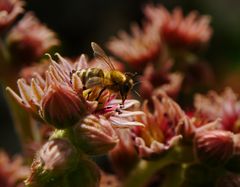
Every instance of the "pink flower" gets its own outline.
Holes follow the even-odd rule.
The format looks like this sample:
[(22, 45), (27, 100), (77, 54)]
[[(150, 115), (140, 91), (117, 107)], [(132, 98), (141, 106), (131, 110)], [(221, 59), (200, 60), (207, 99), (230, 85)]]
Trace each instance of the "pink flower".
[(0, 32), (8, 26), (14, 21), (17, 16), (18, 15), (23, 12), (23, 1), (19, 0), (0, 0)]
[(30, 171), (28, 167), (23, 165), (23, 161), (22, 157), (19, 156), (12, 159), (10, 159), (6, 153), (2, 151), (0, 153), (0, 186), (3, 187), (23, 187), (23, 183), (22, 182), (28, 175)]
[(146, 126), (144, 127), (137, 127), (132, 130), (135, 136), (135, 143), (140, 157), (147, 158), (152, 158), (160, 155), (168, 150), (176, 144), (182, 136), (176, 132), (176, 128), (177, 128), (182, 119), (186, 117), (185, 114), (177, 104), (172, 100), (165, 95), (164, 94), (160, 100), (153, 96), (154, 111), (155, 112), (151, 113), (148, 107), (146, 101), (143, 105), (143, 110), (146, 116), (141, 116), (137, 119)]
[(84, 88), (81, 78), (77, 75), (77, 71), (81, 69), (88, 68), (86, 59), (84, 55), (81, 56), (79, 60), (74, 63), (72, 63), (57, 54), (59, 60), (59, 64), (50, 58), (51, 64), (45, 74), (45, 77), (41, 77), (38, 73), (29, 83), (23, 79), (18, 79), (18, 85), (20, 96), (19, 96), (10, 88), (7, 89), (16, 101), (26, 110), (33, 114), (36, 118), (44, 120), (58, 128), (63, 128), (74, 125), (77, 121), (82, 119), (89, 114), (103, 115), (110, 120), (113, 125), (125, 127), (127, 126), (142, 125), (141, 123), (133, 121), (133, 116), (138, 115), (142, 115), (143, 113), (139, 111), (127, 111), (130, 108), (140, 104), (135, 100), (126, 100), (124, 106), (122, 106), (122, 100), (115, 100), (115, 95), (108, 90), (106, 90), (102, 93), (100, 98), (98, 98), (101, 88), (95, 87), (88, 89)]
[[(172, 73), (168, 72), (168, 69), (165, 70), (166, 67), (159, 70), (158, 70), (151, 64), (149, 64), (144, 71), (143, 76), (140, 77), (141, 84), (140, 87), (140, 93), (142, 97), (147, 99), (151, 97), (151, 95), (157, 95), (157, 96), (162, 93), (159, 92), (165, 92), (168, 96), (173, 97), (177, 96), (180, 90), (183, 79), (183, 76), (179, 73)], [(171, 61), (167, 62), (165, 66), (171, 66)]]
[(221, 120), (221, 124), (220, 128), (224, 130), (232, 131), (232, 132), (236, 133), (240, 132), (239, 126), (240, 108), (238, 97), (233, 91), (231, 88), (227, 88), (220, 94), (218, 94), (214, 91), (210, 91), (207, 95), (203, 95), (199, 94), (195, 96), (195, 100), (194, 104), (196, 109), (196, 116), (200, 118), (207, 119), (205, 120), (211, 121), (215, 120), (219, 118)]
[(32, 79), (29, 84), (23, 79), (18, 79), (18, 86), (20, 93), (20, 97), (12, 90), (8, 87), (7, 89), (20, 105), (25, 109), (30, 112), (36, 117), (44, 120), (58, 128), (63, 128), (70, 125), (70, 126), (74, 124), (83, 117), (95, 110), (97, 107), (97, 102), (88, 101), (83, 95), (83, 87), (82, 83), (80, 79), (77, 75), (73, 75), (71, 80), (70, 74), (73, 70), (73, 66), (78, 66), (79, 68), (83, 68), (85, 62), (84, 55), (74, 64), (72, 64), (60, 56), (59, 55), (60, 62), (59, 64), (51, 59), (51, 64), (48, 69), (45, 73), (45, 79), (39, 75)]
[(194, 48), (202, 46), (208, 42), (212, 34), (212, 30), (209, 25), (210, 19), (208, 16), (199, 16), (197, 12), (192, 12), (185, 17), (184, 16), (182, 10), (179, 8), (175, 8), (171, 14), (167, 9), (160, 5), (155, 6), (151, 5), (147, 5), (145, 9), (145, 13), (146, 17), (154, 23), (159, 29), (161, 33), (162, 39), (172, 46), (179, 47), (183, 47)]
[(108, 47), (111, 52), (123, 60), (128, 63), (134, 68), (138, 70), (142, 69), (147, 63), (157, 58), (160, 53), (161, 49), (161, 42), (160, 37), (157, 31), (154, 26), (148, 24), (144, 25), (142, 30), (140, 29), (138, 25), (134, 24), (131, 29), (132, 33), (132, 36), (123, 31), (119, 33), (119, 37), (113, 37), (108, 43)]
[(59, 41), (56, 37), (55, 33), (48, 28), (44, 25), (40, 23), (38, 19), (32, 14), (34, 13), (27, 13), (11, 31), (7, 37), (7, 41), (10, 49), (15, 56), (16, 60), (25, 62), (31, 62), (40, 57), (49, 50), (52, 46), (59, 45)]

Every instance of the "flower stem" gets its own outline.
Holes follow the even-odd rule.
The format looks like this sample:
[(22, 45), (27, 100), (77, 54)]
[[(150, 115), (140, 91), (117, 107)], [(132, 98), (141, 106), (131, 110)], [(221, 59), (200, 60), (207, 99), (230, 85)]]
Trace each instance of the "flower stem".
[(184, 179), (185, 166), (184, 168), (183, 164), (174, 164), (172, 165), (167, 168), (166, 169), (166, 175), (164, 179), (163, 184), (161, 184), (161, 187), (179, 187), (181, 186)]
[(170, 153), (165, 155), (165, 156), (158, 160), (150, 161), (141, 160), (137, 166), (125, 182), (124, 187), (133, 187), (131, 186), (138, 187), (142, 187), (147, 184), (147, 183), (156, 172), (165, 167), (175, 162), (173, 158), (172, 154), (176, 154), (174, 152), (170, 152)]

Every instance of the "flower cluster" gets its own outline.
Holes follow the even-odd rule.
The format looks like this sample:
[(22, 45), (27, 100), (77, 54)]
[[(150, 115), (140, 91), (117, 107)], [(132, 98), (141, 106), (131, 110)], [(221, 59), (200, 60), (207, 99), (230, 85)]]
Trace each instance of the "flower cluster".
[[(180, 8), (176, 8), (171, 12), (161, 5), (145, 5), (143, 12), (145, 18), (141, 25), (133, 24), (131, 28), (131, 35), (124, 31), (119, 32), (118, 37), (113, 37), (106, 43), (109, 50), (119, 59), (125, 62), (126, 66), (114, 58), (109, 58), (101, 48), (95, 43), (91, 43), (95, 57), (89, 60), (84, 53), (76, 59), (64, 57), (57, 53), (53, 55), (47, 54), (47, 58), (41, 58), (44, 53), (53, 46), (60, 43), (53, 32), (35, 18), (33, 13), (28, 13), (15, 25), (4, 34), (4, 50), (0, 49), (0, 63), (10, 64), (20, 62), (30, 66), (25, 67), (20, 70), (21, 64), (13, 68), (16, 76), (7, 81), (9, 87), (5, 88), (18, 105), (13, 104), (13, 108), (19, 110), (19, 106), (27, 113), (15, 111), (18, 132), (23, 140), (23, 153), (32, 163), (30, 168), (22, 166), (22, 159), (11, 160), (1, 151), (0, 156), (0, 186), (10, 187), (23, 185), (23, 179), (26, 186), (31, 187), (65, 186), (104, 187), (116, 186), (121, 187), (180, 186), (184, 187), (199, 186), (240, 186), (239, 166), (240, 160), (240, 101), (237, 95), (231, 88), (227, 88), (220, 94), (214, 91), (204, 94), (195, 94), (196, 89), (200, 89), (199, 82), (205, 89), (214, 78), (210, 67), (203, 61), (199, 52), (207, 46), (212, 34), (209, 16), (202, 16), (194, 10), (185, 16)], [(0, 0), (0, 28), (1, 32), (13, 22), (18, 14), (23, 11), (23, 2), (15, 0)], [(106, 155), (111, 168), (102, 167), (98, 161), (101, 155)], [(131, 91), (141, 94), (139, 100), (135, 100), (135, 96)], [(12, 83), (17, 81), (17, 89)], [(194, 96), (194, 104), (189, 104)], [(19, 73), (22, 78), (16, 78)]]
[[(122, 100), (116, 98), (117, 94), (108, 89), (101, 92), (102, 88), (98, 86), (87, 88), (83, 81), (84, 81), (80, 74), (81, 70), (91, 70), (88, 66), (88, 62), (85, 55), (81, 55), (79, 59), (73, 62), (62, 57), (57, 53), (58, 63), (49, 56), (49, 66), (44, 65), (43, 67), (47, 67), (43, 75), (41, 70), (26, 76), (27, 80), (22, 78), (17, 81), (20, 96), (8, 87), (7, 90), (16, 101), (37, 120), (51, 125), (56, 129), (37, 154), (32, 165), (31, 173), (30, 177), (26, 180), (26, 185), (33, 186), (40, 184), (47, 185), (54, 183), (58, 184), (57, 178), (65, 174), (63, 172), (77, 172), (81, 168), (78, 164), (82, 161), (81, 154), (94, 155), (104, 154), (109, 151), (118, 143), (119, 139), (117, 134), (115, 128), (128, 128), (134, 126), (144, 126), (141, 122), (135, 121), (133, 117), (145, 114), (141, 111), (136, 111), (136, 107), (140, 106), (137, 100), (126, 100), (122, 106)], [(52, 178), (48, 180), (42, 181), (42, 178)], [(85, 169), (89, 169), (87, 165)]]
[[(212, 30), (209, 25), (210, 19), (208, 16), (201, 16), (196, 12), (192, 12), (184, 18), (181, 8), (177, 8), (171, 13), (161, 5), (157, 5), (155, 6), (151, 4), (144, 7), (145, 20), (141, 28), (135, 24), (132, 27), (132, 36), (123, 31), (120, 32), (118, 38), (114, 37), (108, 42), (108, 47), (111, 52), (127, 63), (136, 71), (140, 72), (140, 80), (142, 83), (140, 89), (141, 93), (140, 93), (143, 98), (148, 98), (153, 94), (155, 95), (163, 90), (169, 95), (176, 98), (181, 88), (188, 90), (187, 86), (194, 86), (191, 76), (195, 76), (188, 72), (193, 65), (198, 67), (195, 74), (200, 75), (197, 79), (203, 80), (203, 85), (208, 84), (209, 80), (205, 80), (203, 73), (210, 72), (209, 68), (201, 62), (201, 60), (197, 54), (198, 49), (205, 47), (209, 40), (212, 34)], [(176, 67), (178, 67), (178, 72), (171, 72)]]

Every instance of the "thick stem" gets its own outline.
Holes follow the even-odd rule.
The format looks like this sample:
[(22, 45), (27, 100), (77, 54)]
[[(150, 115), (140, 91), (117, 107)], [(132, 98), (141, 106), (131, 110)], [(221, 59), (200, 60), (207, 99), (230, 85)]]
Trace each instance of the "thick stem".
[(183, 164), (174, 164), (172, 165), (167, 168), (166, 169), (165, 174), (166, 172), (166, 175), (164, 179), (163, 184), (161, 184), (161, 187), (181, 187), (182, 183), (184, 179), (185, 166), (184, 168)]
[(156, 172), (165, 167), (175, 162), (171, 154), (173, 154), (173, 152), (170, 153), (165, 155), (165, 156), (158, 160), (151, 161), (147, 161), (143, 160), (139, 162), (139, 163), (132, 173), (130, 175), (125, 182), (124, 187), (142, 187), (148, 183), (151, 178)]
[[(125, 182), (124, 187), (133, 187), (131, 186), (138, 187), (142, 187), (146, 185), (150, 180), (153, 175), (158, 171), (172, 164), (175, 164), (190, 163), (194, 162), (194, 157), (192, 151), (192, 146), (188, 146), (178, 145), (173, 148), (166, 153), (163, 157), (159, 158), (159, 160), (147, 161), (144, 160), (140, 161), (136, 168), (135, 168)], [(181, 172), (177, 174), (181, 175)]]

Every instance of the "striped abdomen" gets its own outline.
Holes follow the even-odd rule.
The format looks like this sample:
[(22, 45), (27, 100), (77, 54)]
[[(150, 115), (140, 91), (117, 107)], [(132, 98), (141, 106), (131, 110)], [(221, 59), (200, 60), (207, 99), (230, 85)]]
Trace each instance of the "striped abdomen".
[(98, 68), (86, 68), (88, 69), (83, 69), (78, 71), (77, 74), (80, 78), (84, 86), (86, 84), (86, 80), (87, 81), (91, 78), (95, 77), (104, 78), (104, 73), (102, 69)]

